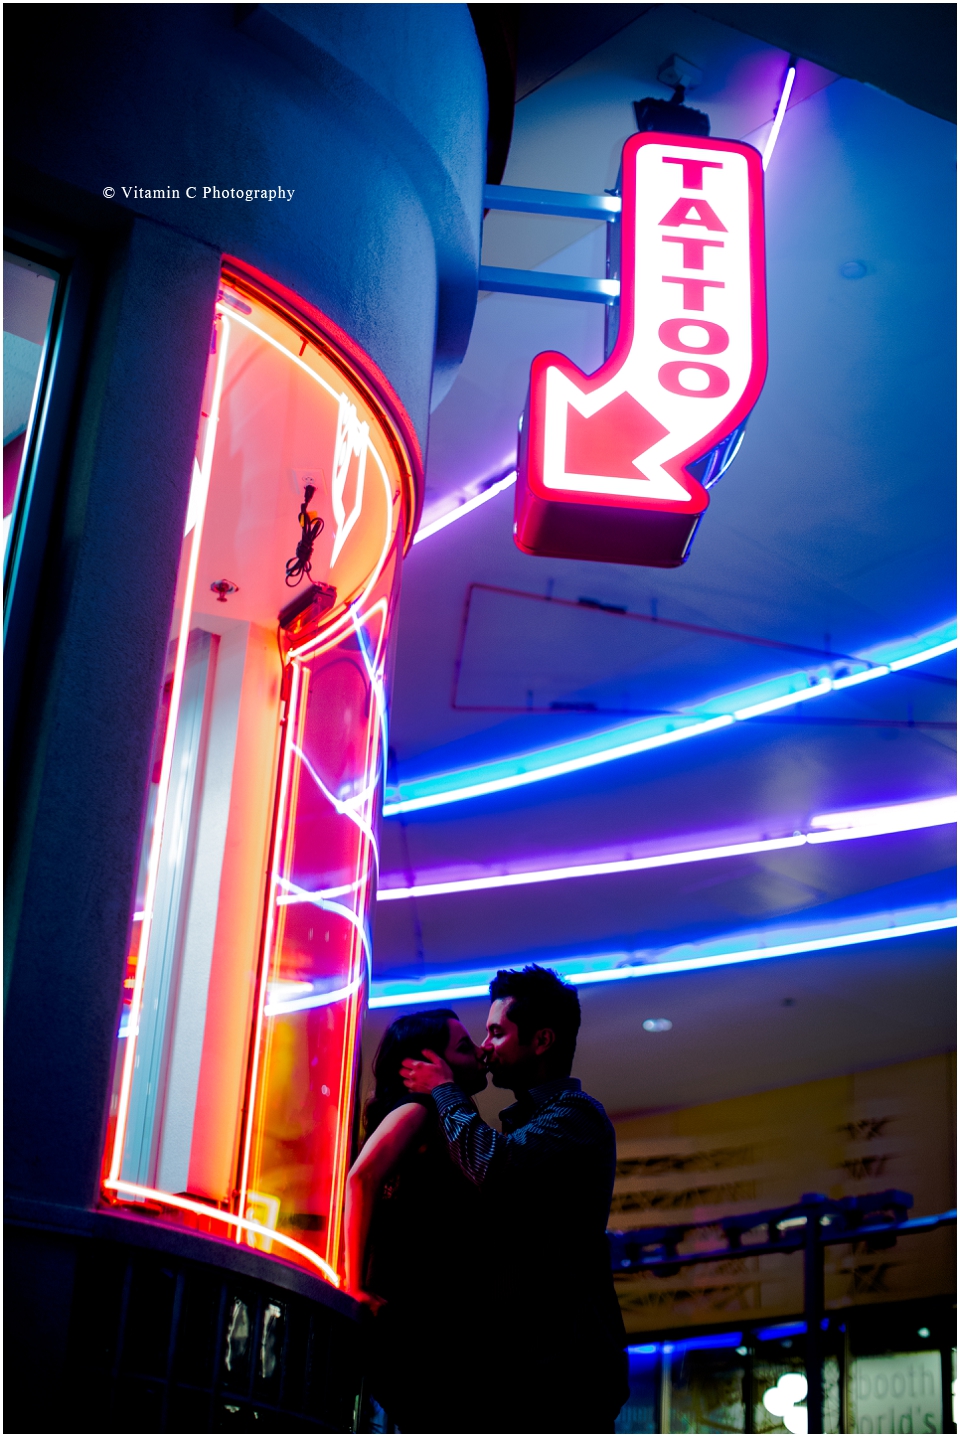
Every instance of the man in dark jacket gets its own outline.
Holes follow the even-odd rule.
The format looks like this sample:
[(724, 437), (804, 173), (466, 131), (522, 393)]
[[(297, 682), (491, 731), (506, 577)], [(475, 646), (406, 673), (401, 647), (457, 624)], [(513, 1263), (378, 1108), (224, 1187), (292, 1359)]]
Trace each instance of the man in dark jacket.
[(520, 972), (502, 970), (490, 986), (491, 1004), (483, 1050), (495, 1086), (512, 1089), (518, 1101), (501, 1113), (501, 1134), (486, 1125), (453, 1082), (448, 1066), (433, 1052), (403, 1064), (404, 1079), (411, 1092), (432, 1093), (452, 1159), (487, 1198), (493, 1264), (489, 1282), (479, 1299), (489, 1313), (491, 1334), (513, 1351), (499, 1370), (486, 1374), (491, 1396), (490, 1430), (520, 1433), (609, 1433), (628, 1391), (624, 1329), (613, 1286), (606, 1232), (615, 1170), (615, 1134), (601, 1104), (582, 1091), (579, 1081), (569, 1077), (581, 1018), (577, 991), (551, 971), (531, 965)]

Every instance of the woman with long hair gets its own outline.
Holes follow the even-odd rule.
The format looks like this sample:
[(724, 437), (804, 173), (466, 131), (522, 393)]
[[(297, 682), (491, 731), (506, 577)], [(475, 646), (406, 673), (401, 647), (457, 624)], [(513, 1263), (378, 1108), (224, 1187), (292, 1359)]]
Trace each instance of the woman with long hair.
[[(373, 1394), (402, 1432), (478, 1432), (470, 1384), (464, 1380), (463, 1355), (480, 1331), (478, 1287), (485, 1259), (480, 1193), (450, 1160), (432, 1099), (408, 1092), (399, 1071), (403, 1061), (430, 1052), (444, 1056), (459, 1087), (471, 1097), (486, 1086), (487, 1074), (479, 1051), (452, 1009), (403, 1015), (384, 1034), (372, 1066), (376, 1086), (365, 1112), (366, 1141), (347, 1178), (345, 1221), (346, 1289), (375, 1313), (371, 1382)], [(425, 1351), (424, 1332), (431, 1334)]]

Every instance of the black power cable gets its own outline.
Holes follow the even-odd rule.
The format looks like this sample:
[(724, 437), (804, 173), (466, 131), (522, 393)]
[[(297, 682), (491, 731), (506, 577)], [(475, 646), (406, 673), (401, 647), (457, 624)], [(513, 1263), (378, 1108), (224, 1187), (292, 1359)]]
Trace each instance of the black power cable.
[(324, 526), (324, 520), (320, 516), (313, 517), (307, 512), (308, 506), (316, 491), (316, 487), (308, 483), (305, 487), (305, 496), (300, 508), (298, 520), (302, 533), (296, 548), (295, 556), (288, 561), (285, 568), (287, 586), (296, 588), (305, 576), (310, 576), (313, 547)]

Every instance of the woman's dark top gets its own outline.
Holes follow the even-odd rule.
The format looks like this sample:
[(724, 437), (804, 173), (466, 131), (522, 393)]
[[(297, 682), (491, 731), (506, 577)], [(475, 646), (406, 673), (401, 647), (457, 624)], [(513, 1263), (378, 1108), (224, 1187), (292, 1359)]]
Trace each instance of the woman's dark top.
[(429, 1096), (404, 1094), (390, 1111), (415, 1100), (426, 1109), (426, 1118), (416, 1140), (380, 1190), (373, 1215), (368, 1250), (367, 1289), (385, 1298), (390, 1305), (406, 1309), (429, 1307), (449, 1310), (454, 1292), (473, 1293), (482, 1268), (483, 1230), (481, 1192), (451, 1160), (435, 1107)]
[(373, 1326), (370, 1364), (372, 1393), (402, 1432), (426, 1433), (477, 1432), (489, 1430), (477, 1383), (464, 1382), (463, 1352), (476, 1348), (482, 1336), (481, 1287), (488, 1245), (482, 1193), (451, 1160), (432, 1099), (405, 1093), (390, 1110), (412, 1101), (420, 1102), (427, 1115), (416, 1140), (379, 1192), (371, 1222), (365, 1289), (387, 1299)]

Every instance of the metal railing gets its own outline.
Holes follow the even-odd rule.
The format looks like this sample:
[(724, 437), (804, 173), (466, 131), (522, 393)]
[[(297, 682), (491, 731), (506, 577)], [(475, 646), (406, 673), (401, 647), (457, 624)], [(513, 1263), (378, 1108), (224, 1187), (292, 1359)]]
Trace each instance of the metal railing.
[[(930, 1216), (910, 1219), (906, 1216), (913, 1204), (913, 1195), (897, 1189), (835, 1200), (818, 1193), (804, 1194), (797, 1204), (724, 1218), (628, 1231), (608, 1231), (614, 1273), (649, 1271), (665, 1277), (675, 1275), (681, 1267), (742, 1257), (803, 1252), (804, 1264), (805, 1371), (807, 1383), (807, 1431), (812, 1434), (823, 1432), (823, 1367), (822, 1324), (824, 1304), (824, 1250), (827, 1245), (866, 1241), (877, 1247), (892, 1246), (897, 1237), (928, 1232), (957, 1221), (956, 1208)], [(705, 1251), (678, 1251), (691, 1231), (721, 1229), (726, 1246)], [(764, 1238), (747, 1242), (744, 1238), (765, 1228)]]

